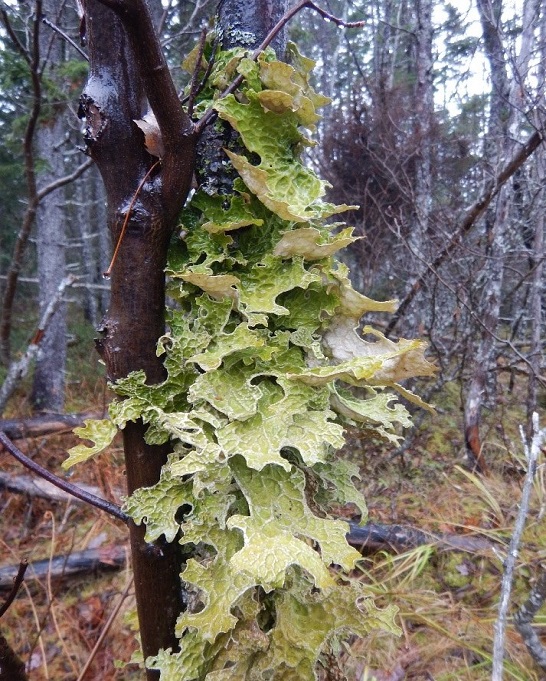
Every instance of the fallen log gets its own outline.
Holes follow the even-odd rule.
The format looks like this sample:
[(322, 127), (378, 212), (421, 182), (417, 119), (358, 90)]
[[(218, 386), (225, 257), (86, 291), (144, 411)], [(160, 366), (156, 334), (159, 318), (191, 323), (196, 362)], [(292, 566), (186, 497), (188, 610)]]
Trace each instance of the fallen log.
[(54, 474), (49, 470), (31, 459), (15, 446), (15, 444), (0, 429), (0, 443), (4, 449), (27, 468), (61, 489), (95, 507), (110, 514), (126, 523), (129, 519), (119, 506), (101, 497), (89, 493), (81, 488)]
[[(350, 522), (350, 531), (347, 535), (347, 539), (350, 544), (361, 551), (392, 550), (403, 551), (427, 544), (435, 544), (442, 550), (453, 550), (477, 553), (491, 550), (494, 544), (485, 538), (447, 534), (438, 535), (426, 532), (407, 526), (369, 523), (361, 527)], [(115, 545), (78, 551), (68, 555), (61, 555), (28, 564), (25, 580), (42, 579), (49, 575), (53, 579), (71, 577), (95, 571), (120, 569), (126, 565), (128, 547)], [(18, 569), (18, 565), (0, 568), (0, 590), (11, 588)]]
[(402, 525), (388, 525), (371, 522), (361, 526), (351, 522), (350, 531), (347, 535), (348, 543), (362, 552), (366, 550), (371, 552), (390, 548), (396, 551), (403, 551), (429, 544), (435, 544), (440, 550), (452, 550), (465, 551), (471, 553), (478, 553), (492, 550), (495, 544), (487, 538), (467, 535), (446, 534), (446, 533), (439, 534), (421, 530), (410, 526)]
[[(101, 570), (116, 570), (125, 566), (127, 559), (128, 547), (115, 545), (98, 548), (92, 548), (80, 551), (76, 551), (68, 555), (61, 555), (55, 556), (51, 559), (45, 559), (29, 563), (25, 576), (25, 582), (36, 580), (43, 580), (47, 577), (54, 579), (72, 577)], [(0, 590), (11, 589), (19, 567), (18, 564), (0, 568)]]
[[(59, 488), (50, 482), (42, 478), (28, 475), (15, 475), (3, 472), (0, 472), (0, 489), (5, 489), (14, 493), (24, 494), (31, 497), (36, 497), (58, 502), (72, 502), (78, 504), (82, 504), (86, 502)], [(79, 482), (78, 481), (77, 486), (84, 491), (95, 496), (100, 497), (103, 492), (98, 487)], [(115, 491), (119, 499), (122, 494)]]
[(0, 419), (0, 430), (4, 432), (11, 440), (15, 439), (32, 438), (64, 431), (69, 431), (76, 427), (84, 426), (84, 419), (98, 419), (103, 418), (103, 412), (86, 412), (77, 414), (44, 414), (36, 416), (12, 419)]

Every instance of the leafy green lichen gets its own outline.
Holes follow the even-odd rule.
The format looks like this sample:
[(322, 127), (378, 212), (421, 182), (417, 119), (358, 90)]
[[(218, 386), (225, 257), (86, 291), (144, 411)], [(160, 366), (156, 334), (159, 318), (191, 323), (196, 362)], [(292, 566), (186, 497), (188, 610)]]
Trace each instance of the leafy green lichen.
[[(364, 635), (377, 626), (397, 634), (394, 605), (379, 611), (365, 585), (347, 577), (360, 555), (346, 543), (347, 523), (329, 517), (331, 504), (355, 504), (365, 522), (366, 503), (354, 483), (359, 470), (334, 455), (344, 442), (344, 425), (361, 424), (376, 437), (397, 443), (400, 427), (411, 425), (407, 410), (397, 399), (400, 395), (423, 406), (419, 398), (398, 383), (406, 378), (430, 375), (434, 370), (424, 356), (425, 344), (414, 340), (391, 341), (367, 326), (363, 337), (355, 330), (366, 311), (393, 311), (394, 301), (376, 302), (352, 289), (346, 268), (333, 259), (337, 251), (354, 241), (352, 230), (324, 224), (324, 218), (352, 207), (324, 203), (325, 184), (299, 159), (299, 150), (309, 143), (301, 127), (313, 128), (318, 118), (316, 109), (328, 102), (308, 84), (312, 64), (291, 45), (292, 65), (279, 63), (269, 49), (254, 63), (241, 48), (219, 53), (195, 109), (198, 113), (211, 107), (239, 133), (246, 152), (225, 151), (239, 175), (229, 196), (198, 190), (181, 215), (180, 232), (171, 249), (167, 269), (172, 307), (168, 312), (168, 330), (159, 341), (157, 351), (164, 359), (167, 377), (162, 384), (148, 385), (143, 372), (136, 372), (113, 386), (122, 399), (110, 405), (110, 420), (87, 425), (80, 434), (96, 444), (73, 451), (67, 465), (90, 456), (108, 444), (118, 428), (140, 418), (148, 427), (146, 438), (151, 445), (171, 441), (173, 450), (156, 485), (135, 491), (123, 507), (136, 523), (145, 523), (148, 542), (161, 537), (195, 547), (194, 555), (182, 569), (182, 578), (195, 598), (177, 621), (180, 652), (162, 651), (146, 662), (148, 668), (160, 671), (162, 681), (260, 679), (305, 681), (315, 679), (317, 662), (333, 640), (347, 634)], [(238, 91), (224, 98), (219, 95), (238, 73), (245, 77)], [(197, 68), (198, 51), (188, 57), (187, 68)], [(204, 72), (211, 48), (208, 44), (200, 69)]]

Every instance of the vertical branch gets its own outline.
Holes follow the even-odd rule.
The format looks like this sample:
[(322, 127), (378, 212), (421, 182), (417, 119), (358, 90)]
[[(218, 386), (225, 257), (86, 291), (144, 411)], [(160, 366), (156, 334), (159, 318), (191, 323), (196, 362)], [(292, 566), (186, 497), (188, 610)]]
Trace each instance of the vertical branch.
[[(165, 376), (163, 366), (156, 354), (157, 340), (164, 332), (165, 291), (164, 270), (168, 245), (178, 213), (184, 202), (190, 187), (194, 161), (195, 137), (191, 123), (182, 110), (145, 3), (141, 0), (133, 2), (86, 0), (85, 6), (90, 72), (80, 103), (80, 114), (86, 121), (85, 139), (89, 155), (95, 160), (105, 185), (108, 207), (108, 223), (113, 243), (117, 243), (125, 221), (126, 229), (112, 272), (110, 308), (102, 323), (102, 338), (97, 341), (97, 349), (105, 361), (109, 378), (114, 381), (136, 370), (144, 370), (149, 384), (161, 382)], [(176, 649), (175, 622), (183, 607), (180, 573), (179, 546), (158, 541), (150, 546), (145, 540), (145, 527), (130, 523), (130, 538), (140, 632), (144, 660), (164, 648)], [(154, 485), (158, 480), (169, 451), (169, 446), (150, 446), (145, 441), (146, 426), (140, 421), (128, 423), (123, 433), (128, 492)], [(147, 98), (160, 126), (165, 149), (160, 172), (147, 178), (153, 162), (145, 148), (143, 134), (132, 121), (141, 118), (147, 106)], [(157, 672), (146, 670), (148, 681), (159, 678)]]
[(11, 334), (13, 307), (19, 274), (23, 263), (23, 258), (34, 221), (39, 202), (37, 190), (34, 149), (34, 138), (42, 106), (42, 89), (40, 72), (40, 50), (39, 46), (40, 20), (42, 12), (42, 0), (35, 0), (34, 17), (32, 24), (31, 45), (25, 46), (21, 43), (4, 8), (0, 13), (3, 25), (15, 48), (27, 64), (31, 81), (31, 92), (32, 104), (23, 139), (24, 170), (28, 203), (16, 241), (12, 258), (8, 271), (2, 302), (0, 329), (0, 360), (8, 366), (11, 354)]
[(502, 681), (503, 673), (504, 643), (504, 637), (514, 571), (519, 551), (519, 546), (528, 511), (534, 476), (536, 471), (536, 462), (546, 435), (546, 430), (539, 430), (538, 414), (534, 413), (533, 418), (534, 432), (530, 443), (528, 443), (521, 428), (521, 435), (528, 466), (523, 486), (521, 501), (507, 555), (504, 565), (498, 616), (494, 626), (495, 633), (493, 655), (492, 681)]
[[(509, 185), (504, 185), (497, 196), (495, 204), (485, 215), (484, 279), (478, 313), (482, 324), (475, 347), (473, 364), (464, 407), (464, 428), (467, 450), (470, 460), (484, 470), (481, 434), (481, 415), (488, 392), (493, 394), (494, 374), (488, 374), (496, 350), (495, 337), (499, 319), (507, 246), (512, 189)], [(494, 177), (498, 170), (513, 153), (517, 144), (515, 140), (521, 120), (517, 98), (520, 87), (512, 87), (508, 74), (502, 28), (502, 3), (478, 0), (486, 56), (488, 60), (492, 86), (486, 147), (490, 160), (487, 170)], [(521, 82), (525, 82), (530, 55), (529, 44), (536, 26), (536, 16), (534, 21), (529, 19), (524, 27), (519, 55), (517, 60)]]
[[(531, 264), (534, 268), (530, 289), (530, 315), (531, 319), (530, 360), (530, 370), (527, 398), (527, 436), (529, 440), (532, 436), (533, 428), (533, 415), (537, 408), (538, 379), (540, 375), (542, 356), (543, 297), (544, 293), (543, 283), (544, 267), (544, 209), (546, 202), (546, 193), (544, 186), (546, 179), (546, 159), (543, 147), (536, 156), (536, 179), (538, 190), (537, 203), (539, 210), (533, 214), (534, 224), (534, 232), (532, 249)], [(541, 57), (538, 69), (538, 77), (542, 87), (539, 102), (543, 111), (545, 102), (543, 87), (546, 77), (546, 13), (541, 11), (539, 28), (540, 34), (540, 53)], [(535, 118), (540, 121), (541, 116), (537, 114)]]

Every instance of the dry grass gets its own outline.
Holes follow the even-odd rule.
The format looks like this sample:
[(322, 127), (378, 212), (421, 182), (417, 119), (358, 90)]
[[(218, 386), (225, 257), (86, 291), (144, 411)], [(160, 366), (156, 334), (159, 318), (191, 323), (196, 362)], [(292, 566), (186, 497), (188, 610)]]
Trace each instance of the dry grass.
[[(0, 630), (26, 664), (32, 681), (117, 681), (141, 678), (136, 666), (115, 669), (116, 660), (128, 662), (136, 647), (134, 634), (124, 620), (124, 613), (130, 612), (134, 606), (133, 589), (125, 590), (131, 573), (128, 567), (125, 571), (107, 572), (62, 580), (47, 578), (38, 580), (28, 575), (16, 600), (0, 622)], [(87, 549), (127, 543), (126, 527), (104, 514), (76, 503), (63, 503), (22, 496), (2, 490), (0, 494), (0, 565), (17, 565), (21, 560), (36, 561)], [(90, 465), (79, 467), (70, 480), (75, 483), (83, 482), (100, 487), (102, 496), (118, 503), (125, 484), (121, 450), (113, 448), (109, 456), (97, 457)], [(21, 449), (39, 463), (62, 476), (61, 463), (66, 457), (66, 450), (78, 440), (70, 433), (17, 442)], [(110, 626), (104, 643), (95, 655), (86, 675), (79, 677), (112, 611), (117, 607), (122, 596), (123, 600), (116, 618)], [(15, 474), (26, 473), (17, 462), (2, 453), (2, 470)], [(25, 413), (26, 406), (23, 400), (19, 403), (18, 414)]]
[[(405, 453), (403, 461), (371, 449), (369, 443), (359, 443), (356, 433), (350, 442), (350, 455), (353, 460), (362, 458), (365, 477), (363, 486), (373, 519), (384, 522), (408, 524), (433, 532), (481, 536), (491, 541), (491, 549), (479, 553), (447, 552), (432, 544), (397, 555), (382, 553), (367, 556), (362, 562), (362, 579), (387, 602), (398, 604), (403, 635), (400, 640), (378, 633), (351, 645), (352, 658), (346, 657), (347, 678), (351, 681), (394, 681), (405, 679), (444, 681), (458, 680), (479, 681), (490, 679), (493, 627), (497, 613), (502, 566), (520, 497), (525, 464), (518, 432), (521, 415), (518, 409), (505, 409), (500, 423), (498, 414), (492, 414), (485, 426), (487, 437), (484, 449), (492, 474), (485, 478), (468, 472), (460, 462), (462, 425), (454, 414), (458, 414), (457, 405), (451, 404), (443, 415), (426, 420), (410, 451)], [(542, 520), (545, 502), (544, 471), (540, 469), (536, 479), (533, 501), (524, 535), (512, 597), (512, 614), (526, 597), (541, 568), (546, 553), (545, 530)], [(538, 681), (545, 676), (534, 664), (511, 623), (507, 632), (505, 654), (505, 678), (523, 681)], [(546, 616), (537, 618), (537, 627), (546, 625)]]
[[(502, 429), (492, 416), (486, 444), (486, 457), (493, 473), (485, 479), (471, 474), (460, 466), (461, 432), (455, 404), (442, 416), (427, 420), (409, 452), (394, 459), (375, 443), (361, 443), (353, 433), (346, 455), (361, 463), (364, 489), (373, 521), (411, 525), (431, 531), (488, 537), (493, 548), (477, 554), (441, 550), (433, 544), (397, 555), (385, 551), (362, 557), (359, 575), (377, 595), (379, 603), (396, 603), (400, 609), (401, 639), (378, 632), (348, 645), (338, 653), (348, 681), (447, 680), (480, 681), (490, 678), (493, 625), (496, 614), (503, 557), (517, 508), (524, 468), (517, 430), (519, 411), (506, 409)], [(17, 599), (0, 623), (0, 629), (28, 665), (32, 681), (129, 681), (143, 677), (134, 664), (117, 669), (114, 661), (128, 662), (135, 648), (135, 638), (123, 615), (132, 611), (134, 601), (127, 571), (91, 575), (61, 582), (27, 580)], [(36, 560), (89, 547), (127, 542), (125, 527), (96, 511), (79, 506), (25, 498), (2, 491), (0, 495), (0, 565), (16, 564), (22, 559)], [(513, 604), (523, 601), (546, 556), (542, 516), (545, 499), (543, 473), (539, 473), (514, 587)], [(103, 496), (119, 503), (119, 490), (125, 489), (122, 455), (119, 447), (76, 470), (72, 479), (99, 486)], [(19, 443), (33, 458), (57, 473), (74, 436), (65, 434)], [(506, 640), (506, 679), (537, 681), (542, 678), (511, 625)], [(74, 407), (89, 406), (89, 394), (98, 409), (104, 398), (103, 382), (80, 384), (69, 399)], [(80, 676), (111, 614), (120, 607), (85, 675)], [(4, 454), (1, 467), (12, 472), (24, 472)], [(26, 408), (22, 397), (17, 409), (23, 413)]]

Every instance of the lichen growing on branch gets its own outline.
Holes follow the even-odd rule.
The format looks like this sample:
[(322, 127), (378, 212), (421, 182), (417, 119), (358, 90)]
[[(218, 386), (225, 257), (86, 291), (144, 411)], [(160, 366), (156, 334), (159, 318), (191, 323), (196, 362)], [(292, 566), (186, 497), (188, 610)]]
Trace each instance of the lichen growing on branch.
[[(125, 503), (125, 511), (138, 523), (146, 523), (148, 542), (164, 537), (196, 548), (180, 575), (194, 597), (177, 622), (180, 652), (164, 651), (146, 661), (148, 668), (160, 670), (162, 681), (250, 679), (314, 680), (319, 657), (336, 638), (351, 633), (362, 635), (379, 627), (398, 634), (394, 606), (379, 610), (365, 584), (348, 577), (360, 556), (346, 541), (347, 524), (328, 515), (333, 503), (354, 503), (366, 520), (366, 503), (352, 481), (359, 475), (356, 467), (336, 458), (335, 452), (344, 444), (344, 426), (359, 424), (376, 437), (397, 442), (399, 428), (411, 422), (397, 392), (421, 405), (419, 398), (398, 384), (408, 377), (432, 375), (434, 369), (424, 357), (425, 344), (419, 341), (391, 341), (369, 327), (363, 340), (355, 330), (364, 312), (393, 310), (393, 302), (374, 302), (352, 289), (346, 268), (333, 256), (354, 240), (350, 228), (334, 232), (324, 219), (352, 207), (331, 205), (323, 200), (326, 186), (300, 159), (301, 150), (311, 143), (302, 128), (312, 129), (318, 118), (316, 109), (329, 101), (315, 92), (308, 81), (312, 63), (291, 47), (292, 65), (279, 62), (268, 49), (254, 62), (239, 48), (220, 54), (195, 109), (200, 115), (211, 108), (238, 132), (245, 152), (225, 151), (239, 175), (229, 195), (198, 190), (181, 215), (180, 231), (171, 248), (167, 272), (172, 307), (168, 312), (168, 331), (157, 345), (169, 377), (160, 385), (148, 385), (143, 371), (116, 382), (115, 390), (121, 399), (110, 406), (110, 421), (89, 425), (79, 433), (97, 443), (86, 451), (80, 444), (69, 463), (97, 453), (127, 421), (141, 419), (148, 425), (146, 439), (151, 445), (172, 441), (173, 451), (156, 486), (137, 490)], [(223, 98), (220, 94), (238, 73), (245, 77), (237, 91)]]

